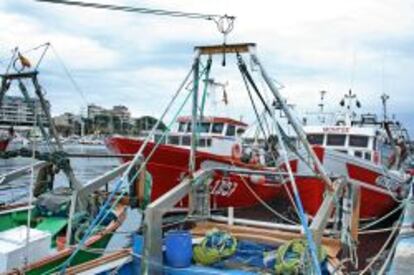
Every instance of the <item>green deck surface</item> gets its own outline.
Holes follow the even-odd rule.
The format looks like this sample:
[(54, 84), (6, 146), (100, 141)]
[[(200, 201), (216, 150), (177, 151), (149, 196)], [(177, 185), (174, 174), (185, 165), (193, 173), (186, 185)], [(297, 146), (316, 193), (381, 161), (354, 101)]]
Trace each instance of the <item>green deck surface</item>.
[(66, 218), (58, 217), (45, 217), (38, 225), (37, 223), (36, 229), (43, 231), (45, 231), (51, 233), (53, 239), (53, 237), (54, 237), (67, 225), (68, 221)]

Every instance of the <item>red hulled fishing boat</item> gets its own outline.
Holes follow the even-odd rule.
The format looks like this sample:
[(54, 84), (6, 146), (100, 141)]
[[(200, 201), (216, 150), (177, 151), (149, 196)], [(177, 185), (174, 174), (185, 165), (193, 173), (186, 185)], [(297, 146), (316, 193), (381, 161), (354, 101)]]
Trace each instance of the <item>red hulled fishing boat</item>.
[[(149, 156), (158, 142), (162, 142), (154, 151), (147, 165), (147, 169), (151, 174), (153, 179), (151, 201), (156, 199), (179, 183), (183, 178), (189, 174), (189, 168), (191, 137), (191, 117), (178, 117), (178, 130), (169, 134), (164, 138), (156, 134), (153, 140), (144, 149), (144, 155)], [(242, 150), (240, 137), (247, 128), (245, 123), (233, 119), (220, 117), (204, 117), (199, 123), (198, 148), (196, 154), (196, 169), (214, 167), (231, 167), (270, 170), (258, 163), (258, 159), (253, 159), (247, 163), (240, 161)], [(213, 207), (246, 207), (258, 204), (260, 200), (269, 201), (277, 197), (281, 190), (281, 186), (278, 181), (262, 177), (244, 176), (231, 173), (225, 174), (216, 174), (211, 185), (211, 202)], [(114, 136), (106, 139), (106, 144), (111, 151), (122, 154), (135, 154), (143, 144), (144, 139), (131, 137)], [(124, 161), (131, 160), (125, 156)]]

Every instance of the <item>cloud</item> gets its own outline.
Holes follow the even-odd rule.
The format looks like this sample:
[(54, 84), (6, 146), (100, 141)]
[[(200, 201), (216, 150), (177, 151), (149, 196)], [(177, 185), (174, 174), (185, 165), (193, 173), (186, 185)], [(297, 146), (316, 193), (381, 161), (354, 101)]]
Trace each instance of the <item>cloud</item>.
[[(414, 68), (413, 22), (414, 4), (409, 0), (390, 0), (338, 1), (326, 0), (304, 1), (262, 1), (249, 2), (212, 0), (203, 2), (186, 0), (174, 1), (135, 1), (131, 0), (117, 1), (106, 0), (99, 2), (177, 10), (237, 15), (235, 29), (227, 39), (231, 41), (257, 41), (259, 56), (271, 75), (286, 86), (282, 94), (300, 110), (316, 108), (319, 90), (329, 91), (327, 98), (333, 109), (337, 108), (337, 103), (346, 91), (351, 88), (358, 94), (367, 111), (380, 111), (379, 96), (384, 91), (391, 95), (390, 108), (408, 118), (414, 102), (406, 99), (411, 97), (414, 87), (411, 74)], [(0, 61), (16, 44), (26, 49), (50, 40), (84, 91), (87, 101), (109, 106), (116, 104), (126, 104), (135, 115), (147, 114), (156, 115), (166, 103), (191, 65), (192, 47), (201, 44), (222, 43), (222, 38), (211, 21), (193, 20), (80, 8), (17, 0), (8, 0), (0, 2)], [(68, 81), (55, 56), (49, 54), (42, 67), (52, 103), (57, 106), (53, 111), (68, 110), (77, 111), (84, 102)], [(220, 107), (220, 111), (235, 116), (250, 114), (249, 101), (237, 72), (216, 70), (213, 77), (220, 81), (229, 82), (230, 107)], [(64, 101), (62, 96), (77, 94)]]

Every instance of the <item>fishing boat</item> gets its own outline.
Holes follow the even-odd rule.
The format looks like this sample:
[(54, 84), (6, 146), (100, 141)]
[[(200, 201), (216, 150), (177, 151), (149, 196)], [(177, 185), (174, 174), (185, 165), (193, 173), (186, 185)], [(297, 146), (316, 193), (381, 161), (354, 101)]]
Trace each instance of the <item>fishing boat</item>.
[[(343, 176), (355, 181), (363, 189), (362, 194), (361, 219), (370, 219), (383, 216), (397, 206), (399, 198), (404, 197), (406, 190), (405, 182), (409, 179), (402, 166), (407, 156), (405, 142), (394, 140), (387, 131), (384, 123), (377, 121), (373, 115), (364, 115), (358, 120), (351, 106), (354, 104), (355, 95), (351, 92), (345, 96), (351, 99), (343, 112), (337, 114), (333, 122), (329, 125), (330, 120), (323, 120), (327, 123), (316, 125), (304, 125), (303, 130), (311, 147), (326, 171), (333, 179)], [(196, 169), (216, 165), (232, 166), (270, 171), (287, 170), (282, 158), (277, 159), (275, 164), (271, 166), (267, 162), (269, 151), (243, 145), (243, 134), (248, 126), (242, 122), (228, 118), (212, 117), (204, 117), (198, 121), (199, 127), (198, 147), (196, 155)], [(151, 155), (147, 168), (154, 178), (154, 182), (151, 199), (154, 200), (175, 186), (187, 174), (191, 148), (191, 117), (179, 117), (177, 129), (165, 137), (156, 134), (144, 151), (145, 156)], [(220, 175), (214, 179), (215, 184), (211, 189), (212, 202), (215, 207), (242, 207), (257, 204), (258, 200), (248, 196), (252, 190), (263, 200), (272, 201), (287, 190), (281, 187), (283, 182), (279, 178), (263, 177), (236, 177), (229, 174), (226, 179)], [(290, 165), (294, 173), (306, 212), (313, 216), (321, 205), (326, 190), (324, 182), (320, 177), (313, 177), (314, 171), (302, 157), (307, 155), (306, 149), (298, 147), (295, 154), (290, 153)], [(145, 139), (117, 136), (107, 138), (106, 144), (112, 151), (122, 154), (134, 154), (139, 150)], [(131, 160), (125, 156), (124, 161)]]
[[(113, 173), (90, 181), (84, 184), (76, 178), (58, 135), (38, 79), (40, 59), (35, 69), (31, 69), (30, 62), (16, 49), (9, 63), (14, 65), (4, 74), (0, 75), (1, 79), (0, 91), (2, 95), (6, 94), (15, 82), (25, 98), (29, 98), (29, 90), (26, 86), (24, 80), (30, 79), (48, 123), (48, 132), (41, 123), (33, 125), (40, 128), (43, 138), (49, 141), (53, 138), (55, 142), (50, 142), (47, 152), (35, 151), (37, 141), (32, 139), (33, 150), (21, 149), (8, 151), (2, 158), (23, 157), (32, 157), (32, 165), (16, 169), (1, 175), (1, 183), (4, 188), (27, 188), (27, 192), (0, 208), (0, 273), (21, 274), (50, 274), (59, 270), (62, 265), (71, 266), (99, 257), (103, 252), (114, 231), (119, 227), (125, 216), (126, 205), (121, 203), (109, 211), (105, 217), (97, 216), (101, 208), (105, 208), (103, 201), (117, 199), (113, 194), (110, 198), (107, 193), (97, 191), (120, 173)], [(55, 176), (61, 170), (67, 179), (67, 187), (54, 186)], [(13, 185), (12, 181), (31, 173), (30, 183), (18, 186)], [(75, 256), (71, 257), (76, 244), (81, 244), (83, 250)], [(95, 222), (94, 230), (88, 231), (89, 226)], [(38, 48), (45, 48), (50, 47), (48, 43)], [(9, 136), (14, 134), (11, 128)], [(16, 66), (21, 63), (21, 67)]]
[[(334, 114), (332, 119), (323, 119), (324, 123), (303, 126), (308, 140), (328, 174), (344, 176), (360, 185), (362, 189), (361, 198), (361, 218), (365, 219), (381, 217), (396, 207), (400, 199), (404, 197), (408, 189), (405, 183), (411, 178), (405, 173), (404, 164), (408, 155), (408, 147), (406, 141), (400, 136), (392, 135), (387, 129), (388, 123), (378, 120), (376, 116), (371, 114), (363, 115), (358, 119), (352, 107), (361, 105), (351, 90), (344, 97), (349, 101), (346, 105), (342, 104), (345, 110)], [(325, 191), (323, 181), (315, 178), (304, 180), (300, 179), (311, 173), (311, 169), (299, 157), (293, 157), (292, 166), (298, 175), (298, 186), (306, 211), (313, 216), (321, 205)], [(305, 152), (299, 150), (299, 155)], [(323, 114), (318, 114), (319, 118)]]
[[(77, 214), (77, 219), (73, 225), (73, 241), (66, 242), (71, 194), (68, 190), (57, 189), (38, 198), (37, 202), (32, 205), (16, 205), (0, 212), (0, 238), (2, 258), (1, 273), (20, 274), (49, 274), (57, 270), (63, 262), (70, 256), (74, 249), (74, 245), (80, 241), (91, 221), (94, 217), (85, 212)], [(111, 215), (93, 235), (85, 243), (85, 250), (72, 260), (72, 266), (101, 256), (112, 235), (122, 222), (125, 216), (125, 205), (119, 204), (114, 210)]]
[[(342, 274), (342, 270), (358, 267), (358, 246), (360, 214), (362, 209), (361, 190), (365, 188), (385, 194), (378, 186), (370, 187), (364, 182), (342, 174), (337, 167), (333, 170), (329, 170), (330, 163), (325, 161), (325, 157), (347, 158), (348, 154), (313, 144), (306, 135), (268, 76), (257, 57), (254, 43), (195, 47), (193, 93), (192, 118), (178, 118), (180, 125), (177, 131), (156, 138), (156, 124), (147, 137), (141, 140), (121, 137), (113, 137), (107, 141), (108, 145), (121, 155), (136, 152), (135, 157), (125, 156), (123, 165), (128, 167), (123, 174), (136, 174), (129, 178), (129, 196), (136, 196), (140, 201), (138, 205), (144, 209), (140, 230), (133, 235), (133, 246), (71, 268), (65, 266), (60, 270), (69, 274), (81, 274), (122, 272), (126, 274), (250, 274), (265, 273), (288, 274)], [(264, 166), (259, 158), (244, 162), (242, 148), (236, 151), (237, 139), (237, 128), (245, 128), (240, 122), (215, 117), (209, 118), (198, 115), (198, 86), (200, 57), (224, 53), (249, 54), (275, 98), (282, 106), (282, 110), (292, 124), (298, 136), (298, 145), (291, 154), (286, 153), (287, 141), (278, 129), (280, 155), (275, 166)], [(291, 225), (264, 221), (234, 219), (233, 208), (229, 207), (227, 217), (214, 217), (211, 211), (215, 208), (214, 199), (215, 181), (219, 175), (222, 183), (224, 176), (232, 182), (244, 179), (250, 182), (246, 187), (287, 185), (292, 194), (300, 224)], [(325, 195), (310, 223), (304, 210), (302, 184), (313, 185), (317, 180), (322, 182)], [(197, 148), (199, 144), (213, 145), (213, 133), (214, 123), (222, 123), (219, 139), (226, 135), (225, 129), (234, 126), (234, 141), (220, 148), (221, 155), (214, 152), (215, 148)], [(165, 216), (183, 202), (188, 206), (184, 211), (184, 218), (172, 223), (165, 222)], [(148, 171), (153, 178), (151, 202), (142, 204)], [(300, 155), (311, 160), (305, 170), (293, 155)], [(240, 194), (240, 200), (250, 197), (257, 201), (257, 192), (250, 192), (246, 194)], [(80, 253), (83, 246), (79, 243), (71, 258)], [(239, 202), (233, 201), (227, 206), (237, 206)], [(268, 207), (265, 200), (259, 200), (262, 205)], [(99, 215), (104, 215), (108, 208), (101, 210)], [(168, 189), (164, 187), (167, 182), (172, 182)], [(203, 122), (206, 130), (200, 130)], [(267, 184), (270, 178), (275, 184)], [(387, 172), (387, 180), (391, 177)], [(118, 205), (116, 201), (111, 206)], [(332, 226), (328, 227), (331, 219)], [(360, 135), (365, 132), (356, 132)]]
[[(151, 199), (153, 201), (175, 186), (185, 177), (189, 174), (189, 164), (191, 151), (192, 127), (191, 117), (184, 116), (177, 119), (178, 124), (175, 130), (164, 137), (156, 133), (144, 150), (143, 155), (150, 156), (147, 167), (153, 179)], [(211, 117), (205, 116), (198, 121), (199, 133), (197, 138), (196, 169), (218, 166), (233, 166), (241, 168), (250, 168), (256, 170), (266, 170), (257, 158), (251, 158), (247, 163), (242, 161), (242, 135), (246, 130), (248, 125), (243, 122), (226, 117)], [(246, 207), (254, 205), (260, 202), (250, 194), (254, 193), (262, 199), (268, 201), (275, 199), (280, 192), (282, 186), (274, 179), (265, 179), (261, 177), (241, 177), (235, 176), (230, 173), (226, 175), (218, 173), (213, 180), (211, 192), (211, 202), (215, 208), (232, 206), (237, 207)], [(145, 138), (114, 136), (106, 139), (106, 145), (112, 151), (119, 154), (129, 155), (134, 154), (140, 149), (144, 142)], [(123, 157), (124, 161), (129, 161), (132, 157)], [(179, 206), (185, 206), (187, 202), (183, 201)]]

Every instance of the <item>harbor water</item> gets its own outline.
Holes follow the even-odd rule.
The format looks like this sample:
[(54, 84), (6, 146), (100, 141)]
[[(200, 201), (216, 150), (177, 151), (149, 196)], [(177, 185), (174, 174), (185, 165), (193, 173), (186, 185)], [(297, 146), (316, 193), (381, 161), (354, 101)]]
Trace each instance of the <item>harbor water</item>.
[[(112, 169), (120, 164), (120, 161), (116, 158), (71, 158), (70, 161), (75, 174), (78, 180), (84, 183)], [(29, 174), (6, 185), (0, 185), (0, 203), (7, 203), (19, 200), (24, 200), (28, 195), (31, 177), (30, 172)], [(69, 153), (95, 154), (93, 155), (109, 153), (107, 149), (104, 145), (90, 145), (71, 144), (67, 145), (64, 145), (64, 150)], [(0, 175), (16, 169), (31, 165), (34, 161), (29, 158), (19, 158), (0, 159)], [(64, 174), (61, 172), (55, 176), (55, 187), (63, 186), (67, 186), (68, 182)]]

